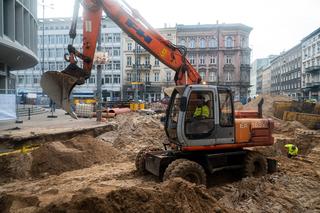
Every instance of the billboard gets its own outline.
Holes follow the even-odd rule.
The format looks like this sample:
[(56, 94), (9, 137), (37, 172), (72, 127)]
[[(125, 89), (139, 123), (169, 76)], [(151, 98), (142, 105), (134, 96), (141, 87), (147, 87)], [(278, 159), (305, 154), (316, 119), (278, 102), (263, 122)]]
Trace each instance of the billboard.
[(0, 94), (0, 121), (9, 120), (17, 119), (16, 118), (16, 95), (14, 94)]

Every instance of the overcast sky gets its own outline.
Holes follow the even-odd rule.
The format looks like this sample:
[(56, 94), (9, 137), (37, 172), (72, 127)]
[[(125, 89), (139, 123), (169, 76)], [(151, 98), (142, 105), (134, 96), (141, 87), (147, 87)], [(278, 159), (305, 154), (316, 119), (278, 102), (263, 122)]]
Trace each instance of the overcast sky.
[[(127, 0), (130, 5), (139, 11), (152, 26), (156, 27), (163, 27), (165, 22), (170, 26), (175, 26), (176, 23), (181, 24), (215, 24), (218, 19), (220, 23), (241, 23), (253, 28), (250, 37), (250, 46), (252, 49), (252, 60), (257, 58), (266, 57), (271, 54), (279, 54), (282, 50), (287, 50), (299, 43), (301, 39), (320, 27), (320, 0), (218, 0), (198, 0), (194, 1), (186, 0)], [(54, 3), (54, 9), (45, 8), (45, 17), (65, 17), (72, 16), (74, 0), (45, 0), (46, 4)], [(42, 18), (42, 8), (38, 8), (39, 18)]]

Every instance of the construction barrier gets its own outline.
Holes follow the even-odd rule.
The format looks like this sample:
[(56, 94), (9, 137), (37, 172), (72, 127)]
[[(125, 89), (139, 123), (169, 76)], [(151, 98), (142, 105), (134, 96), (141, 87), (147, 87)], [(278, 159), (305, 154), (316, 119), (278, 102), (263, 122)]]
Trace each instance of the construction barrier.
[(77, 104), (76, 107), (75, 111), (78, 117), (89, 118), (91, 118), (93, 114), (94, 108), (95, 107), (91, 104)]
[(137, 103), (130, 103), (130, 110), (133, 111), (138, 111), (139, 109), (139, 104)]
[(320, 127), (320, 115), (315, 114), (303, 113), (293, 112), (285, 111), (282, 119), (286, 121), (297, 121), (301, 123), (310, 129), (319, 129)]

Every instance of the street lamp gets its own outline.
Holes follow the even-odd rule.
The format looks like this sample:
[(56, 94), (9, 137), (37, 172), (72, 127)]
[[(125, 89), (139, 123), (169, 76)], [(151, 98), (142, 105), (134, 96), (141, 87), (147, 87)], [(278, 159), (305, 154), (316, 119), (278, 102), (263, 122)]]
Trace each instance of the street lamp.
[[(39, 4), (42, 6), (43, 17), (42, 22), (42, 62), (41, 73), (41, 77), (44, 73), (44, 51), (45, 53), (44, 48), (44, 36), (45, 28), (44, 23), (45, 13), (45, 9), (46, 7), (50, 9), (54, 9), (54, 5), (53, 3), (49, 4), (45, 4), (45, 1), (43, 0), (41, 1), (43, 2)], [(43, 90), (42, 92), (42, 96), (44, 96)]]

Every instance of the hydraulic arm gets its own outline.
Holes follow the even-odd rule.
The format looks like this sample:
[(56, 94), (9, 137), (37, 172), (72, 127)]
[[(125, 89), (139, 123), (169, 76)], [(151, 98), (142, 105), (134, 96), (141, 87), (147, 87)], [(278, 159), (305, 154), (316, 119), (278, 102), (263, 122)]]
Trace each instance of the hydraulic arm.
[[(134, 40), (163, 63), (175, 71), (176, 71), (175, 80), (176, 85), (199, 84), (201, 79), (198, 73), (186, 58), (187, 51), (185, 47), (176, 45), (167, 40), (159, 33), (140, 15), (138, 11), (132, 8), (124, 1), (120, 2), (116, 0), (85, 0), (81, 1), (83, 8), (83, 53), (81, 53), (73, 47), (73, 41), (76, 36), (76, 26), (78, 18), (78, 13), (80, 2), (79, 0), (75, 0), (74, 13), (72, 25), (70, 31), (71, 44), (67, 45), (69, 54), (65, 55), (65, 59), (70, 63), (65, 70), (60, 72), (54, 71), (48, 71), (42, 76), (41, 85), (46, 94), (58, 105), (71, 114), (71, 116), (76, 117), (71, 108), (69, 98), (72, 89), (77, 85), (84, 84), (86, 79), (90, 77), (97, 41), (99, 35), (102, 15), (103, 10), (111, 20), (112, 20), (126, 33)], [(78, 58), (83, 61), (83, 68), (77, 65)]]

